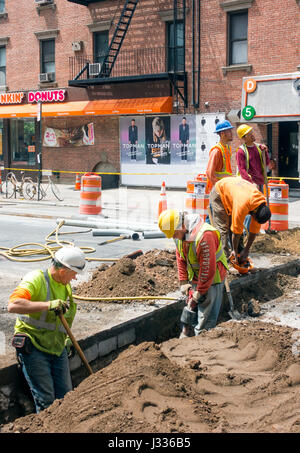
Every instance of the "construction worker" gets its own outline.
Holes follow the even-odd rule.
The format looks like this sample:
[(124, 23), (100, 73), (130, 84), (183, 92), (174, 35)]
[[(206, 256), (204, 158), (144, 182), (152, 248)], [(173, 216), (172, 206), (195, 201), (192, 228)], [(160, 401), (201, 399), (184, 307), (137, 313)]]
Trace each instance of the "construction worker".
[(237, 149), (236, 156), (236, 161), (239, 173), (242, 178), (252, 183), (256, 184), (260, 191), (263, 192), (263, 187), (265, 183), (265, 172), (266, 170), (265, 165), (270, 169), (274, 169), (274, 162), (269, 160), (268, 147), (265, 145), (255, 143), (255, 135), (252, 127), (246, 124), (242, 124), (237, 129), (237, 135), (244, 143)]
[(183, 213), (173, 209), (168, 209), (161, 213), (158, 220), (159, 229), (169, 238), (173, 238), (175, 242), (178, 274), (181, 292), (188, 297), (188, 303), (184, 308), (181, 317), (183, 327), (180, 338), (199, 334), (204, 329), (209, 330), (216, 325), (222, 301), (224, 281), (228, 267), (227, 261), (222, 246), (219, 232), (209, 224), (203, 222), (199, 215)]
[[(230, 241), (232, 245), (231, 257), (242, 264), (248, 257), (251, 246), (260, 230), (260, 226), (269, 220), (271, 216), (271, 212), (269, 208), (266, 204), (266, 199), (255, 185), (243, 179), (239, 176), (224, 178), (216, 183), (210, 194), (210, 204), (212, 208), (213, 221), (214, 225), (220, 232), (223, 246), (226, 256), (229, 257), (230, 253), (228, 245), (228, 236), (232, 236)], [(251, 220), (249, 228), (249, 235), (245, 246), (240, 252), (239, 248), (240, 240), (243, 233), (243, 225), (245, 218), (249, 213), (251, 216)]]
[(217, 181), (225, 177), (232, 176), (231, 159), (231, 147), (229, 144), (233, 139), (232, 131), (233, 127), (229, 121), (226, 120), (221, 122), (217, 123), (215, 133), (219, 135), (219, 142), (211, 148), (209, 154), (209, 158), (206, 171), (207, 179), (208, 179), (206, 192), (209, 193)]
[[(30, 389), (35, 403), (36, 413), (51, 405), (56, 398), (63, 398), (66, 393), (72, 389), (72, 385), (66, 346), (70, 341), (60, 320), (58, 314), (63, 313), (70, 328), (76, 313), (77, 304), (73, 302), (70, 281), (83, 272), (85, 265), (85, 255), (78, 247), (64, 246), (58, 250), (55, 254), (50, 267), (45, 272), (38, 270), (27, 273), (9, 298), (8, 312), (18, 314), (15, 326), (15, 333), (12, 344), (16, 348), (17, 358)], [(69, 307), (66, 303), (69, 298)]]

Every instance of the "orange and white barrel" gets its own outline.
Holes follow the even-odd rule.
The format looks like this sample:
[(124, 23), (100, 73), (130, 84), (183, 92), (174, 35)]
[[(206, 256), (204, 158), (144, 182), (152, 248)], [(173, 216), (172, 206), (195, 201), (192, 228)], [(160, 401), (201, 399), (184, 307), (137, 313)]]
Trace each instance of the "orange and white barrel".
[(82, 214), (97, 215), (102, 211), (101, 200), (101, 181), (102, 183), (101, 177), (95, 174), (91, 173), (85, 173), (81, 178), (81, 184), (80, 201), (79, 212)]
[[(285, 183), (282, 179), (278, 180), (269, 180), (268, 185), (269, 203), (272, 216), (271, 215), (270, 229), (276, 231), (284, 231), (288, 230), (288, 213), (289, 191), (289, 185)], [(262, 226), (262, 229), (267, 230), (269, 227), (269, 221)], [(265, 194), (266, 196), (266, 188), (264, 188)]]
[(208, 214), (209, 194), (206, 193), (207, 179), (206, 175), (200, 174), (193, 179), (195, 180), (187, 181), (187, 185), (185, 201), (185, 210), (190, 214), (198, 214), (204, 222)]

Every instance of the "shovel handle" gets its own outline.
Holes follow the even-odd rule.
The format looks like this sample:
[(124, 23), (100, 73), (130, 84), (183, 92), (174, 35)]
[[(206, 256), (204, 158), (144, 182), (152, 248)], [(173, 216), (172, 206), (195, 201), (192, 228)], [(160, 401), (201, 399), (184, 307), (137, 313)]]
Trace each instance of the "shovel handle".
[(75, 338), (71, 331), (71, 330), (63, 314), (64, 313), (59, 313), (59, 317), (64, 327), (74, 346), (80, 357), (86, 368), (90, 374), (93, 374), (93, 372), (83, 352)]

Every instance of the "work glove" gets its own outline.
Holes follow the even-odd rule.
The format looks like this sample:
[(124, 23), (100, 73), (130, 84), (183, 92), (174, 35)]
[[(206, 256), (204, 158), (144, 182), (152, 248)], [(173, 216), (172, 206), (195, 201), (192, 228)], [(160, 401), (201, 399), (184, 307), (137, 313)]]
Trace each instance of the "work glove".
[(206, 294), (201, 295), (201, 293), (197, 291), (194, 291), (191, 295), (190, 299), (188, 301), (188, 308), (191, 310), (195, 311), (198, 304), (203, 302), (205, 300), (206, 296)]
[(189, 292), (189, 291), (192, 286), (192, 285), (187, 283), (185, 284), (184, 284), (180, 286), (180, 290), (182, 294), (188, 296)]
[(74, 356), (75, 354), (75, 349), (71, 340), (70, 337), (67, 337), (65, 341), (65, 346), (67, 350), (68, 358), (70, 358)]
[(49, 310), (54, 311), (55, 314), (58, 315), (61, 313), (63, 314), (67, 311), (69, 307), (68, 304), (60, 299), (55, 299), (57, 300), (51, 300)]

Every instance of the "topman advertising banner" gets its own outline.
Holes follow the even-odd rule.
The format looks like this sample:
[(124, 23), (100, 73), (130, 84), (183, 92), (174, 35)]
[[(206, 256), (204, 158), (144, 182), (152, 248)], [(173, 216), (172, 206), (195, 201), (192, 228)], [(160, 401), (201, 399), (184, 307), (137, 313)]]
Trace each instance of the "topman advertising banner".
[(140, 186), (159, 187), (164, 180), (167, 187), (181, 188), (185, 187), (188, 180), (192, 179), (200, 173), (205, 173), (209, 155), (209, 151), (218, 141), (218, 135), (214, 133), (217, 122), (225, 120), (225, 113), (206, 113), (202, 115), (166, 115), (143, 117), (120, 117), (120, 124), (121, 183), (128, 186)]

